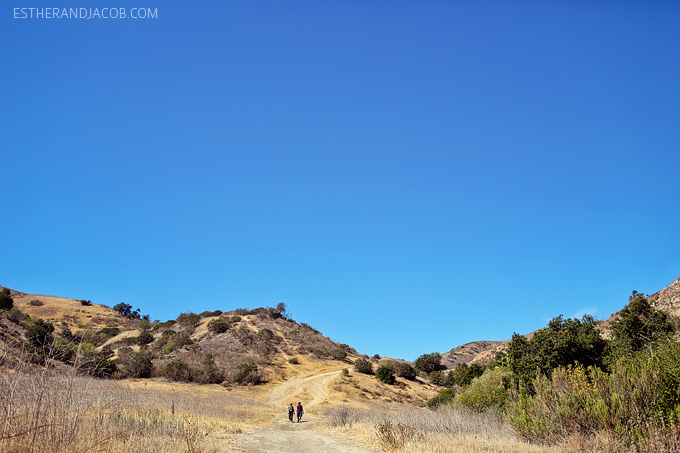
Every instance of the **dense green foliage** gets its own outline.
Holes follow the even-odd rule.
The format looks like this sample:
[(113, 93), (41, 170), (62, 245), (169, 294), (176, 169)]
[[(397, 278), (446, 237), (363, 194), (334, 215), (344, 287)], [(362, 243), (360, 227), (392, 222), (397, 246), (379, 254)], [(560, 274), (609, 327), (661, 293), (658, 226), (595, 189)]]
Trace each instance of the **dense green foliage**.
[(449, 372), (446, 379), (446, 386), (449, 387), (456, 385), (463, 387), (470, 385), (474, 378), (481, 376), (484, 373), (485, 367), (478, 364), (473, 364), (469, 365), (464, 363), (459, 363), (453, 371)]
[(368, 360), (364, 358), (359, 358), (354, 362), (354, 366), (356, 370), (356, 371), (365, 374), (373, 375), (373, 367), (372, 363)]
[(667, 314), (653, 308), (645, 297), (634, 290), (628, 304), (621, 310), (619, 319), (614, 322), (612, 326), (613, 339), (612, 344), (614, 354), (620, 357), (640, 350), (648, 344), (672, 336), (675, 330), (675, 326), (669, 319)]
[(428, 354), (424, 354), (420, 356), (415, 360), (414, 364), (414, 368), (429, 375), (431, 373), (435, 371), (440, 371), (446, 369), (441, 363), (441, 355), (438, 353), (432, 353)]
[(25, 323), (26, 330), (24, 335), (28, 342), (35, 347), (44, 349), (50, 347), (54, 340), (54, 336), (52, 334), (54, 331), (54, 325), (39, 318), (30, 318)]
[(375, 375), (376, 379), (386, 384), (393, 385), (395, 382), (394, 370), (392, 366), (388, 364), (383, 364), (376, 369)]
[(620, 358), (613, 366), (610, 374), (594, 367), (572, 366), (556, 369), (551, 378), (539, 376), (534, 380), (535, 396), (522, 396), (509, 406), (510, 421), (521, 436), (529, 440), (553, 441), (574, 433), (586, 434), (601, 431), (608, 432), (640, 447), (659, 431), (676, 428), (680, 422), (680, 344), (671, 340), (667, 340), (650, 349), (641, 350), (630, 357)]
[(417, 375), (415, 368), (408, 363), (401, 362), (393, 363), (394, 372), (396, 375), (412, 381), (416, 379)]
[(495, 410), (502, 410), (508, 398), (507, 386), (509, 378), (509, 372), (501, 369), (488, 369), (480, 376), (474, 379), (455, 399), (454, 403), (481, 411), (492, 409)]
[(524, 392), (533, 392), (532, 382), (538, 373), (550, 375), (553, 369), (578, 362), (586, 366), (604, 367), (607, 344), (596, 328), (596, 322), (592, 316), (584, 315), (580, 320), (575, 318), (566, 320), (560, 315), (550, 321), (547, 328), (537, 331), (530, 340), (518, 334), (514, 334), (508, 348), (507, 357), (514, 377)]

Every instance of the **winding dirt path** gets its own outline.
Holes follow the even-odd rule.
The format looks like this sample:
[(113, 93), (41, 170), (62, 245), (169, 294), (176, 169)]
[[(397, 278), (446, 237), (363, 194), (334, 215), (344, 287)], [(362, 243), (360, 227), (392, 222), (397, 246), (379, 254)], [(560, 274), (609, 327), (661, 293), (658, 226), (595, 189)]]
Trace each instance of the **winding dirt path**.
[[(323, 420), (322, 416), (314, 411), (307, 411), (324, 401), (328, 395), (326, 388), (329, 382), (341, 373), (339, 369), (315, 374), (302, 374), (289, 379), (283, 382), (272, 390), (266, 399), (267, 403), (280, 410), (280, 414), (273, 418), (269, 427), (256, 429), (252, 432), (234, 436), (229, 446), (229, 451), (240, 453), (299, 453), (303, 452), (316, 453), (320, 452), (329, 453), (365, 453), (375, 451), (367, 448), (357, 446), (350, 442), (332, 434), (316, 429)], [(291, 402), (296, 403), (301, 400), (305, 408), (305, 414), (301, 423), (291, 423), (288, 419), (286, 409)]]

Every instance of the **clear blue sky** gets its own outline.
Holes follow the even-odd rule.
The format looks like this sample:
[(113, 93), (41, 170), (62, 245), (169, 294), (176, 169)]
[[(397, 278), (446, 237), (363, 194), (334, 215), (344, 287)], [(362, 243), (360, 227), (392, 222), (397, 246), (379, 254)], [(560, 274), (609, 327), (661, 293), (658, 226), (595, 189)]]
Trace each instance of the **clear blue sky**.
[(15, 0), (0, 8), (0, 246), (0, 284), (22, 291), (86, 299), (111, 306), (123, 301), (162, 321), (185, 312), (287, 304), (293, 317), (362, 352), (409, 359), (476, 340), (500, 340), (543, 327), (552, 316), (591, 313), (600, 319), (623, 307), (631, 290), (653, 293), (680, 277), (680, 3), (673, 1), (516, 1), (336, 1), (86, 2), (88, 7), (157, 8), (157, 19), (14, 19), (14, 7), (81, 7), (84, 2)]

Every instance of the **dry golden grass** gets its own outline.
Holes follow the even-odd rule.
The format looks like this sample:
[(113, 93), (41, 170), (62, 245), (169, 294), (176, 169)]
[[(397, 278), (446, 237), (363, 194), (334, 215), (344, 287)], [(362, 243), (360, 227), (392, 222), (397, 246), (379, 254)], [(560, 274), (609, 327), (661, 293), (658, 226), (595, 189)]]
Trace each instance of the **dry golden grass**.
[[(12, 295), (15, 307), (28, 315), (52, 322), (58, 322), (72, 329), (91, 327), (117, 327), (122, 328), (130, 322), (108, 306), (94, 304), (90, 305), (82, 305), (79, 300), (52, 296), (27, 294), (13, 291)], [(38, 300), (43, 305), (34, 305), (30, 302)]]
[(396, 378), (396, 385), (385, 384), (379, 381), (373, 376), (355, 372), (350, 365), (348, 368), (350, 375), (340, 377), (332, 382), (329, 389), (330, 400), (340, 403), (349, 404), (358, 408), (370, 408), (377, 402), (391, 402), (424, 406), (427, 401), (438, 394), (439, 388), (419, 378), (415, 381), (411, 381), (401, 378)]
[(0, 375), (0, 451), (33, 452), (109, 451), (170, 452), (182, 451), (195, 452), (224, 451), (226, 439), (248, 427), (265, 425), (272, 418), (273, 410), (257, 403), (257, 396), (252, 392), (231, 391), (217, 386), (204, 386), (148, 381), (115, 382), (70, 375), (55, 375), (44, 372), (29, 374), (7, 372)]
[(418, 407), (398, 404), (381, 404), (370, 410), (364, 410), (342, 406), (329, 410), (327, 414), (328, 423), (327, 428), (330, 432), (362, 442), (384, 451), (421, 452), (506, 452), (510, 453), (539, 452), (563, 452), (561, 448), (529, 444), (520, 440), (507, 422), (501, 417), (490, 414), (480, 414), (470, 411), (447, 409), (436, 411)]

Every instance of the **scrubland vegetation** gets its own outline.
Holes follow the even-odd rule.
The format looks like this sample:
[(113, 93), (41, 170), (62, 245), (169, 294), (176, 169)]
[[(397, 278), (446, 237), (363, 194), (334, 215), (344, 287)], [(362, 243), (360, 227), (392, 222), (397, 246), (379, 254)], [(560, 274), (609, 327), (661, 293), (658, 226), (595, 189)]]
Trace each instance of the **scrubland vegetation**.
[(651, 307), (644, 295), (634, 292), (612, 327), (612, 339), (603, 338), (595, 320), (587, 315), (580, 319), (554, 318), (545, 329), (539, 331), (530, 339), (514, 334), (507, 355), (501, 355), (467, 384), (454, 377), (457, 371), (461, 376), (466, 367), (460, 367), (446, 376), (447, 387), (428, 403), (433, 408), (466, 408), (491, 417), (502, 416), (520, 438), (533, 444), (571, 449), (670, 452), (680, 451), (680, 345), (674, 337), (678, 321)]

